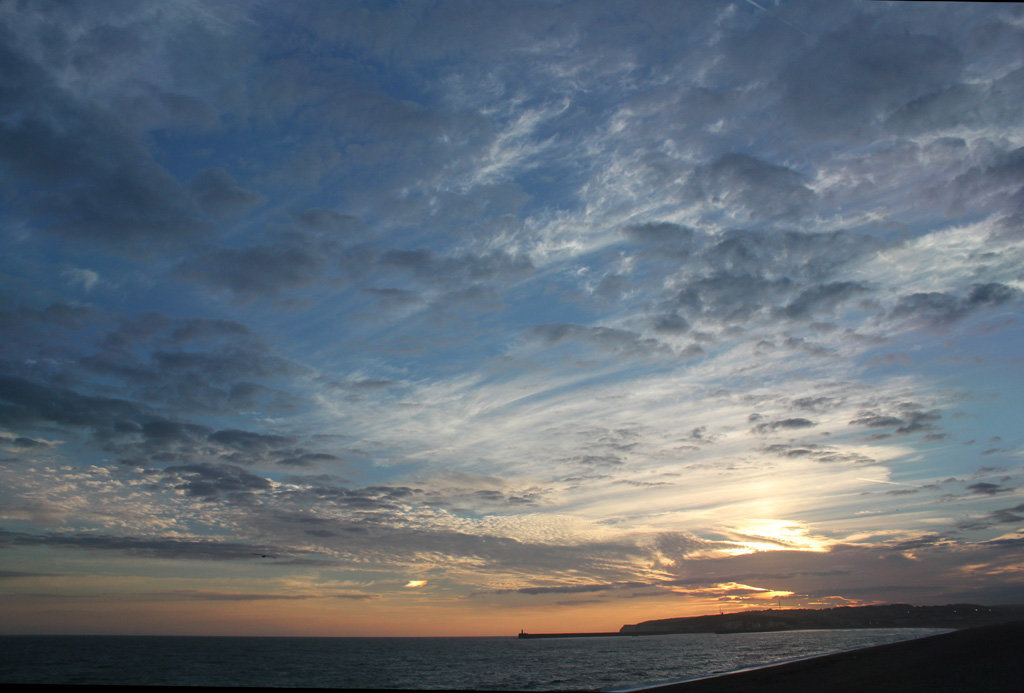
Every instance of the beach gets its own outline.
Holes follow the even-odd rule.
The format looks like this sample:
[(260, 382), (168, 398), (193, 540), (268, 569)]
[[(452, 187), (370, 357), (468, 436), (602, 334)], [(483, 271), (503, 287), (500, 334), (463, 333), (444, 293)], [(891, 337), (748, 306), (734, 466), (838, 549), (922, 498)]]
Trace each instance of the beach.
[(907, 692), (1004, 691), (1020, 690), (1024, 682), (1024, 621), (961, 630), (924, 638), (829, 655), (702, 679), (639, 689), (650, 693), (735, 693), (821, 691), (837, 693), (870, 691), (874, 693), (893, 691)]

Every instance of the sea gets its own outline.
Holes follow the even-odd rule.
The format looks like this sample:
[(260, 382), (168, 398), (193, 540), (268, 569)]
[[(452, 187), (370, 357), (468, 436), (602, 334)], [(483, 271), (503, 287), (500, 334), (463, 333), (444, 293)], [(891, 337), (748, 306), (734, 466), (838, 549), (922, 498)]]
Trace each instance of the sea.
[(0, 637), (0, 682), (25, 684), (408, 689), (448, 689), (538, 691), (566, 690), (623, 691), (667, 682), (680, 681), (775, 663), (932, 635), (947, 631), (933, 628), (884, 628), (848, 630), (812, 630), (758, 633), (661, 635), (657, 636), (526, 639), (511, 637), (355, 638), (20, 635)]

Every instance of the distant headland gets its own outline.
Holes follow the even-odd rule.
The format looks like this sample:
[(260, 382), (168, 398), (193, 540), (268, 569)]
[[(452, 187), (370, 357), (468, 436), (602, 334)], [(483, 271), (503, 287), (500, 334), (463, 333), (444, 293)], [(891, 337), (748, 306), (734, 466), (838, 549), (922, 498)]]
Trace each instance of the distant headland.
[(820, 609), (771, 609), (699, 616), (651, 620), (631, 625), (623, 625), (618, 632), (535, 634), (520, 632), (518, 638), (594, 637), (656, 635), (690, 633), (731, 633), (818, 629), (883, 628), (903, 627), (959, 629), (1024, 619), (1024, 605), (985, 606), (973, 604), (956, 604), (937, 606), (915, 606), (907, 604), (890, 604), (854, 607), (839, 607)]

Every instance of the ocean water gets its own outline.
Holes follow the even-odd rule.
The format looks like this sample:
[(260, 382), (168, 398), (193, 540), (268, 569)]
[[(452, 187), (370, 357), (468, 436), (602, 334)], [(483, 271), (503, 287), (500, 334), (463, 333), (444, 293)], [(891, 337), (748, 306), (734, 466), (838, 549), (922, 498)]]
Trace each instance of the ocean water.
[(615, 690), (698, 677), (788, 660), (937, 634), (942, 628), (793, 631), (768, 633), (702, 634), (602, 638), (522, 639), (511, 637), (454, 638), (314, 638), (122, 636), (0, 636), (0, 682), (38, 684), (290, 687), (456, 689), (538, 691), (550, 690)]

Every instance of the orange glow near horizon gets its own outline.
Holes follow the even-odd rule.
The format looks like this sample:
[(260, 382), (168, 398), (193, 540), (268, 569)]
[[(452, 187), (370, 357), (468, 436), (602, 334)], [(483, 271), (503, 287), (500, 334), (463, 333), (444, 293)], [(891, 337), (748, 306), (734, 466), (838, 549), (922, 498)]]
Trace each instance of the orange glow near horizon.
[[(41, 604), (28, 601), (8, 605), (2, 632), (7, 633), (248, 636), (361, 637), (515, 636), (522, 628), (529, 632), (597, 632), (616, 631), (623, 625), (654, 619), (718, 613), (724, 605), (727, 611), (741, 610), (741, 604), (712, 598), (653, 595), (649, 598), (574, 605), (545, 603), (513, 607), (485, 606), (463, 602), (438, 605), (385, 600), (344, 603), (337, 599), (314, 598), (298, 600), (206, 601), (163, 602), (139, 600), (109, 601), (102, 599), (77, 599)], [(756, 593), (758, 601), (786, 594), (764, 590)]]

